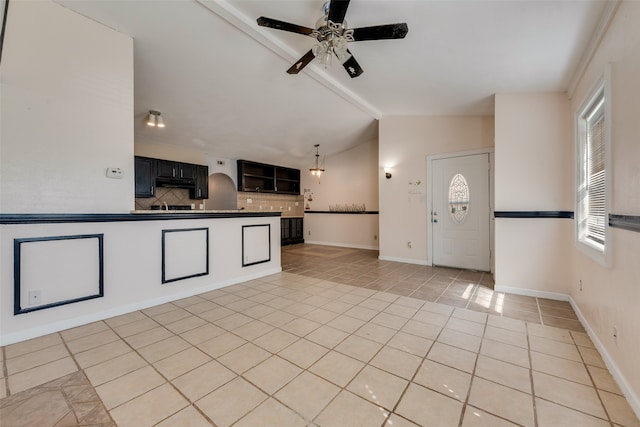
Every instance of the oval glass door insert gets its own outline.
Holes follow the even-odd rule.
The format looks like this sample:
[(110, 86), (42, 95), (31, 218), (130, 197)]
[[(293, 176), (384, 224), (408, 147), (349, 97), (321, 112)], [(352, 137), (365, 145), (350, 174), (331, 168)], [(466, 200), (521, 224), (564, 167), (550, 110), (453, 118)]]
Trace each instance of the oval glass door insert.
[(449, 205), (449, 211), (452, 218), (456, 223), (461, 224), (465, 219), (469, 210), (469, 187), (466, 180), (463, 175), (458, 173), (452, 179), (449, 188), (449, 197), (448, 201)]

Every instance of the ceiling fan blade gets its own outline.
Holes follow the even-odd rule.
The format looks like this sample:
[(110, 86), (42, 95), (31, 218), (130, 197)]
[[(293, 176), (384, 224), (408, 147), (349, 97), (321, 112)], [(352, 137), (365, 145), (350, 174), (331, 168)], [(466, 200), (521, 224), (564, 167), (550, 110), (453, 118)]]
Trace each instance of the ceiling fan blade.
[(343, 23), (350, 0), (331, 0), (329, 7), (329, 11), (328, 18), (331, 21), (335, 23)]
[(258, 25), (275, 29), (306, 35), (310, 35), (314, 30), (310, 28), (290, 23), (269, 18), (265, 17), (259, 17), (257, 20)]
[(287, 70), (288, 75), (289, 74), (296, 74), (298, 73), (315, 58), (315, 56), (312, 51), (313, 50), (310, 50), (294, 64)]
[(342, 64), (345, 70), (347, 71), (351, 78), (359, 77), (363, 72), (363, 70), (348, 49), (347, 52), (351, 56)]
[(400, 39), (405, 37), (408, 32), (408, 27), (406, 23), (398, 23), (396, 24), (391, 24), (357, 28), (353, 29), (353, 35), (354, 41), (361, 41), (387, 39)]

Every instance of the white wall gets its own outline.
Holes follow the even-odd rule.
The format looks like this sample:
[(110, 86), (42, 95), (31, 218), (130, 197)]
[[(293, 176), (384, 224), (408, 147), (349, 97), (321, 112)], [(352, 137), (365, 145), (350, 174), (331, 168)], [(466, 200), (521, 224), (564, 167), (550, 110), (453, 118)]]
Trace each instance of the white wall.
[[(564, 93), (517, 93), (513, 94), (496, 94), (495, 103), (495, 211), (573, 211), (572, 185), (573, 181), (573, 147), (570, 141), (570, 126), (569, 101)], [(571, 243), (573, 222), (569, 219), (527, 219), (495, 218), (495, 272), (496, 290), (551, 296), (543, 293), (563, 294), (565, 299), (569, 291), (572, 256)]]
[[(378, 175), (380, 214), (380, 258), (422, 264), (426, 264), (428, 259), (427, 241), (427, 195), (428, 185), (426, 171), (426, 158), (430, 155), (451, 153), (493, 147), (494, 143), (494, 118), (489, 117), (386, 117), (380, 120), (379, 129), (379, 152)], [(383, 170), (384, 166), (392, 166), (392, 178), (387, 181)], [(407, 247), (407, 241), (412, 241), (412, 248)]]
[[(128, 212), (134, 205), (133, 114), (133, 43), (131, 38), (48, 1), (20, 1), (11, 3), (5, 36), (1, 70), (2, 76), (0, 170), (0, 213), (57, 213)], [(124, 171), (124, 178), (119, 180), (106, 178), (106, 167), (118, 167)]]
[[(322, 174), (320, 182), (305, 169), (301, 169), (301, 188), (311, 190), (313, 199), (309, 204), (310, 210), (329, 211), (330, 205), (365, 204), (367, 211), (378, 211), (378, 143), (374, 140), (360, 145), (335, 155), (326, 157), (325, 162), (326, 171)], [(304, 232), (305, 242), (311, 243), (372, 249), (378, 249), (378, 215), (372, 214), (363, 215), (345, 214), (306, 214), (304, 218)], [(312, 166), (312, 158), (308, 167)]]
[[(640, 340), (640, 311), (638, 307), (640, 299), (640, 264), (637, 259), (640, 252), (640, 233), (613, 228), (611, 235), (612, 264), (608, 267), (604, 267), (579, 251), (573, 250), (575, 259), (570, 292), (574, 302), (600, 346), (600, 350), (610, 362), (610, 369), (618, 379), (636, 413), (640, 418), (640, 365), (638, 361), (638, 344)], [(612, 105), (611, 129), (612, 177), (612, 213), (640, 215), (640, 144), (638, 138), (640, 134), (640, 122), (637, 115), (640, 110), (640, 25), (640, 2), (624, 1), (620, 6), (610, 26), (583, 75), (571, 100), (571, 112), (575, 113), (589, 92), (604, 73), (606, 64), (611, 63)], [(614, 325), (618, 330), (617, 341), (613, 336)], [(583, 287), (581, 292), (578, 284), (581, 279)]]

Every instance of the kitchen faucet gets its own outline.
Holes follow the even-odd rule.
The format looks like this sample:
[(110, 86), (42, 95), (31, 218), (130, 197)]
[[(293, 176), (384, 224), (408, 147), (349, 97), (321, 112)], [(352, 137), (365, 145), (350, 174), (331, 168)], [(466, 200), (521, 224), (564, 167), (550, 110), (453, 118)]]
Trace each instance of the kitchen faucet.
[(165, 210), (167, 210), (168, 212), (169, 208), (168, 205), (166, 201), (164, 201), (162, 202), (165, 208)]

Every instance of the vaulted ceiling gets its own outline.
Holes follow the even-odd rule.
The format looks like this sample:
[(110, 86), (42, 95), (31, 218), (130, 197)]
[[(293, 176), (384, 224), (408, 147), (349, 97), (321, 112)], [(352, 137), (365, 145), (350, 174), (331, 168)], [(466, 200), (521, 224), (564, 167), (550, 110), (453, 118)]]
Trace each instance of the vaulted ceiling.
[[(607, 6), (605, 1), (555, 0), (462, 0), (458, 1), (404, 0), (352, 0), (345, 17), (350, 28), (406, 21), (410, 30), (405, 39), (352, 42), (349, 48), (365, 72), (352, 80), (337, 61), (327, 70), (314, 61), (296, 76), (284, 72), (316, 43), (311, 37), (257, 26), (256, 17), (265, 16), (310, 27), (322, 16), (323, 0), (57, 0), (62, 5), (128, 35), (134, 39), (135, 111), (135, 140), (194, 148), (219, 157), (242, 158), (293, 166), (306, 166), (312, 157), (314, 144), (321, 144), (322, 155), (334, 154), (377, 137), (377, 120), (388, 115), (493, 115), (493, 94), (506, 92), (569, 91), (573, 77)], [(161, 111), (167, 125), (164, 129), (147, 128), (143, 121), (150, 108)]]

